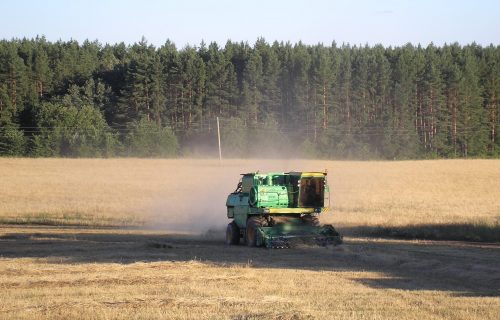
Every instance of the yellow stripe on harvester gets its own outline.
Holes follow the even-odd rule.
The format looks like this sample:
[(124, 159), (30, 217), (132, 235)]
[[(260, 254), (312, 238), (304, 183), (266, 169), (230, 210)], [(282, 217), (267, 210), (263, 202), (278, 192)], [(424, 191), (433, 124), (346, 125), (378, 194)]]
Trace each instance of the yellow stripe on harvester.
[(325, 175), (325, 173), (321, 172), (302, 172), (301, 175), (301, 177), (324, 177)]

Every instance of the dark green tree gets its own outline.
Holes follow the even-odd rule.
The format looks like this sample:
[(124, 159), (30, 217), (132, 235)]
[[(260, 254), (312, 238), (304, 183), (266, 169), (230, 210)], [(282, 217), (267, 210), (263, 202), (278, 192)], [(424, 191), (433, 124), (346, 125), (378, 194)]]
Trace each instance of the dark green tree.
[(172, 157), (177, 155), (178, 147), (177, 139), (170, 128), (161, 126), (156, 123), (152, 122), (145, 117), (132, 125), (130, 132), (126, 138), (126, 149), (129, 156), (150, 157)]

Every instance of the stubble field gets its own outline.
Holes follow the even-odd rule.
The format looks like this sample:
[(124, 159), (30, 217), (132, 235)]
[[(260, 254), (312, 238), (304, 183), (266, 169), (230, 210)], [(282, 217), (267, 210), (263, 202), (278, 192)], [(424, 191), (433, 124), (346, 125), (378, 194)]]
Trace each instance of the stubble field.
[[(0, 159), (0, 318), (71, 318), (272, 319), (387, 319), (496, 319), (500, 311), (500, 246), (494, 242), (499, 235), (500, 205), (500, 160), (376, 162), (287, 161), (279, 160), (228, 160), (220, 164), (216, 160), (60, 159)], [(227, 223), (224, 205), (226, 195), (234, 189), (239, 173), (258, 170), (328, 170), (333, 210), (321, 219), (325, 222), (332, 222), (346, 236), (344, 245), (327, 248), (299, 248), (280, 250), (223, 246), (221, 231)], [(417, 240), (404, 240), (400, 238), (421, 238)], [(372, 236), (393, 236), (384, 239)]]

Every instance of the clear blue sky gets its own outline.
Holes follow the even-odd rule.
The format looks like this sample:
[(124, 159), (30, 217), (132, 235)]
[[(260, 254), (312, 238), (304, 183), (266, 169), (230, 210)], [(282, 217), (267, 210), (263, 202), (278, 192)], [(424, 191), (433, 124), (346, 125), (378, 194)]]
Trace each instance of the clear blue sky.
[(252, 45), (258, 37), (263, 37), (269, 42), (276, 40), (314, 44), (321, 42), (328, 45), (334, 40), (338, 43), (365, 44), (402, 45), (408, 42), (426, 45), (431, 42), (440, 45), (456, 41), (462, 44), (474, 42), (483, 45), (500, 44), (500, 0), (346, 0), (255, 0), (251, 1), (225, 0), (183, 0), (176, 1), (144, 0), (140, 1), (124, 0), (0, 0), (0, 39), (22, 38), (43, 35), (50, 41), (75, 39), (81, 41), (88, 39), (108, 43), (124, 42), (131, 43), (139, 41), (143, 35), (150, 43), (159, 46), (169, 37), (180, 48), (187, 44), (198, 45), (202, 39), (207, 43), (215, 41), (223, 45), (229, 39), (236, 41), (247, 41)]

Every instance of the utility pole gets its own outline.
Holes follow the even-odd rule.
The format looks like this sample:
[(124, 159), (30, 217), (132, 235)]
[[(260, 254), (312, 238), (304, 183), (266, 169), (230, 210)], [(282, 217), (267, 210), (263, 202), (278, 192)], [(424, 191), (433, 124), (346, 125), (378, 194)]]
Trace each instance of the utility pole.
[(221, 145), (220, 134), (219, 117), (217, 117), (217, 127), (218, 141), (219, 157), (219, 161), (222, 162)]

